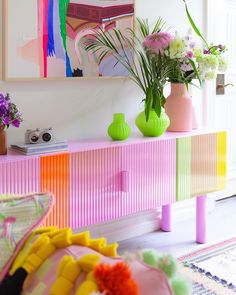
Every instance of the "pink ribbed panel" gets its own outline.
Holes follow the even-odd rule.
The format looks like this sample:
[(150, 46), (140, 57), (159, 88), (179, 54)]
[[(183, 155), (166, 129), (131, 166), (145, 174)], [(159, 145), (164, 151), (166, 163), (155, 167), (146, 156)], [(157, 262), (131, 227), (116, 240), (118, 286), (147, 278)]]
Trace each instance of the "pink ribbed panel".
[(40, 172), (40, 162), (38, 157), (36, 157), (27, 159), (14, 161), (0, 161), (0, 194), (24, 194), (34, 192), (39, 192), (39, 188), (40, 178), (39, 176)]
[(218, 173), (217, 166), (217, 133), (214, 134), (202, 135), (192, 137), (191, 151), (192, 155), (191, 162), (191, 176), (192, 174), (191, 183), (191, 195), (194, 196), (205, 194), (212, 191), (217, 191), (217, 177)]
[(129, 192), (129, 172), (127, 171), (122, 171), (121, 174), (121, 191), (123, 192), (127, 192), (125, 193)]
[(72, 228), (76, 228), (114, 219), (122, 215), (121, 183), (121, 157), (120, 148), (116, 148), (104, 149), (100, 149), (86, 152), (74, 153), (70, 154), (70, 165), (71, 205), (71, 213), (70, 220)]
[(159, 206), (175, 202), (176, 198), (176, 140), (164, 140), (157, 142), (149, 142), (138, 144), (129, 145), (122, 147), (122, 170), (129, 171), (129, 193), (122, 193), (123, 207), (123, 216), (141, 211), (157, 208)]
[[(165, 140), (158, 142), (150, 142), (139, 144), (133, 144), (121, 147), (106, 149), (101, 149), (87, 152), (75, 153), (71, 154), (70, 158), (71, 192), (71, 224), (72, 228), (76, 228), (110, 220), (145, 210), (156, 208), (161, 205), (172, 203), (176, 201), (176, 193), (175, 189), (176, 181), (176, 140)], [(123, 176), (128, 183), (125, 186), (125, 191), (122, 181)]]

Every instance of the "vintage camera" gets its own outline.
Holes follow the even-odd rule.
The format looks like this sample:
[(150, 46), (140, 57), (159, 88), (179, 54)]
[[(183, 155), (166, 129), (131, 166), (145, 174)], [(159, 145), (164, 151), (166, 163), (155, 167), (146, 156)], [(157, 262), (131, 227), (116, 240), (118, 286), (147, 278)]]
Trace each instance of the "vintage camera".
[(25, 143), (28, 144), (46, 143), (50, 143), (54, 141), (54, 132), (52, 128), (42, 129), (36, 128), (38, 129), (32, 130), (34, 129), (28, 129), (25, 134)]

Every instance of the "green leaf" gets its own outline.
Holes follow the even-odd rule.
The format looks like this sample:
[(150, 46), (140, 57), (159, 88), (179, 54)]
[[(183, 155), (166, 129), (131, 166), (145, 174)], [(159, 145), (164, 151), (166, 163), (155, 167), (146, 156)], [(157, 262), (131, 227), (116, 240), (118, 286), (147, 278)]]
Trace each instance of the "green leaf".
[(209, 47), (209, 46), (206, 40), (203, 36), (193, 20), (189, 12), (187, 5), (186, 0), (183, 0), (183, 1), (185, 4), (185, 8), (188, 19), (194, 31), (203, 41), (207, 47), (208, 49)]
[(199, 82), (200, 86), (202, 86), (202, 81), (199, 75), (198, 70), (196, 67), (196, 66), (193, 60), (189, 59), (189, 61), (194, 71)]
[(156, 101), (155, 108), (154, 109), (158, 117), (160, 117), (161, 111), (161, 103), (160, 99), (157, 99)]
[(148, 121), (149, 117), (150, 111), (152, 108), (153, 100), (153, 96), (152, 87), (149, 87), (147, 90), (145, 104), (145, 110), (146, 122)]
[(161, 107), (163, 107), (163, 109), (166, 102), (166, 99), (163, 93), (162, 92), (161, 103)]
[(189, 83), (187, 82), (185, 82), (186, 88), (188, 92), (189, 89)]

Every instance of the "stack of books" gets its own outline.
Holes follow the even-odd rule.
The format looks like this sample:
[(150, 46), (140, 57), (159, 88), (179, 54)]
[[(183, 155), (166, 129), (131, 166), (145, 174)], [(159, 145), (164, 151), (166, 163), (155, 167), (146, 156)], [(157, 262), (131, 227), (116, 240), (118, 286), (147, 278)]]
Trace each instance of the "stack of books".
[(47, 153), (59, 152), (68, 150), (68, 143), (65, 141), (56, 141), (48, 143), (26, 144), (15, 144), (11, 145), (11, 150), (13, 150), (26, 155), (31, 155)]

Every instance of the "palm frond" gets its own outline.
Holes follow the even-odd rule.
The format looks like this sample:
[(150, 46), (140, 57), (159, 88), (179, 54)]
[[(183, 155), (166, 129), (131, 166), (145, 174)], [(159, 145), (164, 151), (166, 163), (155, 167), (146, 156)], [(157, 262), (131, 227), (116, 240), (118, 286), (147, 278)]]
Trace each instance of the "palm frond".
[[(145, 95), (145, 108), (146, 120), (148, 120), (150, 111), (153, 108), (159, 117), (165, 100), (163, 93), (163, 87), (166, 82), (168, 75), (171, 70), (169, 66), (163, 65), (166, 61), (162, 57), (158, 58), (155, 58), (145, 50), (143, 43), (144, 39), (149, 35), (153, 33), (158, 32), (166, 28), (165, 22), (160, 18), (157, 19), (152, 30), (151, 30), (147, 19), (141, 19), (137, 18), (136, 23), (135, 30), (128, 28), (125, 34), (118, 29), (112, 29), (108, 31), (104, 31), (100, 28), (94, 31), (94, 34), (87, 36), (82, 45), (85, 50), (96, 55), (98, 62), (101, 63), (106, 56), (112, 56), (116, 61), (114, 67), (119, 63), (128, 71), (132, 80), (141, 88)], [(131, 57), (128, 51), (132, 52)]]

